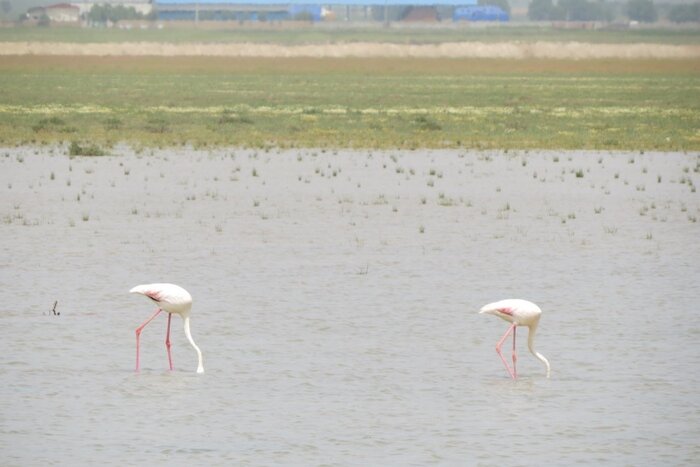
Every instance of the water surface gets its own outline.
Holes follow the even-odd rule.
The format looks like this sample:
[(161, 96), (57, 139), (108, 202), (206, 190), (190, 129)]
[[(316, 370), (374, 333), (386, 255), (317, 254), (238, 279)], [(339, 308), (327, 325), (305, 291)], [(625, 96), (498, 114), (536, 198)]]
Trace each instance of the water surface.
[[(0, 218), (0, 319), (5, 357), (0, 362), (0, 462), (4, 465), (77, 464), (322, 465), (565, 465), (578, 463), (616, 465), (690, 465), (700, 457), (700, 358), (698, 312), (699, 248), (698, 155), (577, 152), (357, 151), (167, 150), (137, 153), (121, 147), (110, 157), (68, 158), (60, 148), (0, 149)], [(174, 282), (193, 294), (192, 332), (204, 355), (205, 375), (195, 375), (196, 359), (176, 316), (172, 338), (175, 372), (168, 371), (164, 343), (166, 319), (159, 316), (142, 334), (142, 372), (134, 373), (134, 329), (153, 312), (148, 300), (126, 293), (133, 285), (150, 282)], [(475, 313), (485, 303), (510, 296), (534, 300), (544, 311), (535, 346), (552, 362), (552, 378), (526, 350), (524, 329), (518, 332), (519, 379), (511, 382), (493, 349), (508, 323)], [(60, 317), (49, 313), (55, 300)]]

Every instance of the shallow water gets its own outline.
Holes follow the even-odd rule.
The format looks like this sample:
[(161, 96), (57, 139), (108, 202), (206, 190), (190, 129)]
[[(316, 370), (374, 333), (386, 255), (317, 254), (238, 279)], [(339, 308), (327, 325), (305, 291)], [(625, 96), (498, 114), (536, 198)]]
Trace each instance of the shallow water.
[[(0, 289), (4, 357), (0, 362), (0, 464), (5, 465), (75, 464), (392, 465), (695, 464), (700, 454), (700, 345), (700, 324), (691, 318), (698, 310), (700, 204), (693, 188), (700, 160), (697, 154), (420, 151), (195, 151), (187, 149), (137, 153), (122, 147), (111, 157), (67, 158), (61, 149), (0, 149), (1, 230)], [(192, 334), (204, 353), (205, 375), (195, 375), (196, 359), (176, 316), (172, 339), (175, 371), (167, 371), (164, 316), (149, 324), (142, 337), (142, 372), (134, 373), (134, 329), (153, 312), (146, 299), (126, 293), (133, 285), (150, 282), (175, 282), (193, 294)], [(551, 379), (527, 350), (524, 329), (518, 332), (519, 379), (511, 382), (493, 349), (508, 324), (476, 312), (482, 304), (509, 296), (535, 300), (544, 311), (535, 345), (552, 363)], [(60, 317), (50, 314), (55, 299)]]

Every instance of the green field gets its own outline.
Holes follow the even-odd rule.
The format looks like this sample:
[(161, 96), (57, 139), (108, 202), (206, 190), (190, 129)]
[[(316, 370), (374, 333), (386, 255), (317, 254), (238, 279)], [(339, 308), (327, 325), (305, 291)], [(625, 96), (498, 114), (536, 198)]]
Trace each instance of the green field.
[(304, 25), (264, 25), (222, 28), (199, 28), (167, 27), (163, 29), (136, 29), (55, 27), (51, 28), (32, 27), (0, 28), (0, 42), (15, 42), (20, 41), (43, 42), (100, 43), (108, 42), (231, 43), (247, 42), (287, 44), (317, 44), (359, 42), (380, 42), (418, 44), (473, 41), (492, 42), (515, 41), (529, 42), (540, 41), (572, 41), (598, 43), (700, 44), (700, 29), (650, 29), (624, 30), (602, 29), (598, 30), (576, 29), (560, 29), (549, 27), (523, 26), (460, 27), (456, 26), (436, 27), (397, 27), (385, 28), (378, 24), (374, 27), (341, 26), (335, 27)]
[(669, 60), (603, 60), (591, 61), (431, 59), (315, 59), (76, 57), (3, 57), (0, 64), (0, 145), (67, 142), (94, 143), (105, 147), (120, 142), (149, 146), (192, 144), (196, 146), (240, 146), (410, 148), (427, 147), (682, 150), (700, 150), (700, 63)]

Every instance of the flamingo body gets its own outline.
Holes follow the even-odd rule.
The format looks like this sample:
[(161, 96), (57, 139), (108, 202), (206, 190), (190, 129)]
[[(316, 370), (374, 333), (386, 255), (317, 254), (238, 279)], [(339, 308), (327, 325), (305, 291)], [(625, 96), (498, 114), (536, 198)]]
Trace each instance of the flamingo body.
[(540, 308), (535, 304), (526, 300), (518, 299), (505, 299), (483, 306), (480, 310), (479, 314), (491, 314), (497, 316), (506, 321), (522, 326), (529, 326), (538, 322), (542, 312)]
[(173, 369), (172, 360), (170, 349), (170, 326), (172, 314), (177, 314), (181, 316), (183, 320), (185, 333), (188, 340), (198, 355), (198, 364), (197, 373), (204, 373), (201, 351), (192, 338), (190, 328), (190, 313), (192, 305), (192, 296), (183, 288), (174, 284), (162, 283), (149, 284), (139, 285), (131, 289), (129, 293), (135, 293), (143, 295), (152, 300), (157, 306), (155, 313), (136, 330), (137, 347), (136, 368), (137, 372), (139, 369), (139, 342), (142, 329), (163, 310), (168, 313), (168, 322), (166, 340), (166, 345), (170, 367), (171, 371)]
[[(550, 365), (547, 359), (541, 353), (534, 351), (534, 338), (539, 322), (542, 311), (537, 305), (526, 300), (518, 299), (507, 299), (484, 305), (479, 312), (481, 314), (492, 314), (512, 324), (496, 346), (496, 351), (503, 362), (507, 370), (513, 379), (517, 378), (516, 365), (517, 356), (515, 344), (516, 340), (516, 330), (518, 326), (525, 326), (529, 328), (528, 335), (528, 348), (533, 355), (545, 364), (546, 370), (546, 376), (550, 377)], [(513, 351), (512, 355), (513, 365), (512, 371), (501, 353), (501, 348), (508, 335), (513, 332)]]
[(192, 304), (192, 297), (186, 290), (179, 286), (173, 284), (161, 283), (149, 284), (139, 285), (131, 289), (129, 293), (137, 293), (146, 296), (158, 305), (159, 308), (170, 313), (175, 313), (181, 315), (189, 314)]

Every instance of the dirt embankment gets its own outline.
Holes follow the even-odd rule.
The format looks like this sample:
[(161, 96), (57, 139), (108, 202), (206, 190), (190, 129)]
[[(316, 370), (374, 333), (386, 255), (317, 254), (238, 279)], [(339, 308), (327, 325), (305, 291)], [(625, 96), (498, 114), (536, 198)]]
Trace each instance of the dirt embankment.
[(553, 59), (607, 59), (611, 58), (632, 59), (700, 59), (700, 45), (627, 44), (597, 44), (574, 42), (539, 42), (527, 43), (513, 42), (491, 43), (467, 42), (417, 45), (381, 43), (361, 43), (289, 45), (246, 43), (218, 44), (205, 44), (187, 43), (183, 44), (161, 43), (88, 43), (0, 42), (0, 56), (23, 55), (114, 56), (204, 56), (227, 57), (354, 57), (369, 58), (373, 57), (478, 58), (526, 59), (530, 58)]

